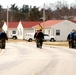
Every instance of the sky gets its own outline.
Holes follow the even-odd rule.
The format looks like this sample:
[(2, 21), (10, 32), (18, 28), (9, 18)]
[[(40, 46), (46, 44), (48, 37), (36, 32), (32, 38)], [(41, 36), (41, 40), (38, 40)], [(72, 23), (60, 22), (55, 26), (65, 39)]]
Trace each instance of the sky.
[(38, 7), (43, 6), (44, 2), (46, 4), (50, 3), (54, 3), (58, 1), (67, 1), (68, 4), (75, 3), (76, 0), (0, 0), (0, 4), (4, 7), (2, 8), (7, 8), (7, 6), (10, 7), (12, 3), (13, 5), (15, 2), (16, 6), (21, 7), (22, 7), (23, 4), (27, 5), (36, 6)]

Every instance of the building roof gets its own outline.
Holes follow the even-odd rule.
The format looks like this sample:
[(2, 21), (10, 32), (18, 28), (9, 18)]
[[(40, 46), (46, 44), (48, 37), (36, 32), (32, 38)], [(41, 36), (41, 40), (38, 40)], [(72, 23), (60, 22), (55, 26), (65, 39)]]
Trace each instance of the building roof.
[[(65, 20), (49, 20), (47, 21), (46, 21), (43, 23), (44, 22), (40, 23), (40, 25), (44, 28), (49, 28), (49, 27), (61, 22)], [(38, 25), (32, 27), (34, 28), (38, 28), (39, 24)]]
[(71, 22), (76, 23), (76, 20), (70, 20)]
[(42, 22), (40, 21), (24, 21), (26, 22), (21, 21), (21, 22), (23, 26), (23, 28), (31, 28), (36, 25)]
[(8, 28), (17, 28), (19, 22), (8, 22)]

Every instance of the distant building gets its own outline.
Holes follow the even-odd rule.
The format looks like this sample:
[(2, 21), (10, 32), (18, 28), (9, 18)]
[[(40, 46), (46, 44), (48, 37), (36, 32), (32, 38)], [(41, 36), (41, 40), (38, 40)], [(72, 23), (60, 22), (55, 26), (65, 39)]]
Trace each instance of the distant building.
[[(56, 36), (58, 42), (59, 41), (66, 41), (67, 39), (67, 35), (73, 30), (71, 29), (76, 29), (76, 24), (68, 20), (47, 20), (49, 21), (44, 21), (46, 22), (39, 24), (42, 25), (44, 33), (46, 33), (53, 36)], [(32, 27), (36, 30), (38, 27), (38, 25)]]

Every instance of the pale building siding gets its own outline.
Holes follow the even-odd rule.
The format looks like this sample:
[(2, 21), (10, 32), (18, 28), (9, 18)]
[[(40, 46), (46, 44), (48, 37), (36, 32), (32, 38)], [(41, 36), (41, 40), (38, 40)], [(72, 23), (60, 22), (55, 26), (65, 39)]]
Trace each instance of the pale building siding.
[(17, 29), (15, 28), (9, 28), (8, 31), (8, 38), (11, 38), (11, 36), (13, 33), (13, 31), (16, 31), (17, 34)]
[[(67, 39), (67, 35), (74, 29), (76, 29), (76, 24), (67, 20), (64, 21), (55, 25), (51, 27), (52, 35), (56, 36), (57, 40), (60, 41), (66, 41)], [(60, 30), (60, 36), (57, 36), (56, 34), (56, 30)]]
[(30, 28), (26, 28), (25, 30), (24, 28), (24, 39), (26, 34), (27, 33), (34, 33), (34, 29)]
[(45, 32), (43, 33), (51, 35), (51, 29), (44, 29)]
[(17, 28), (17, 35), (18, 39), (23, 39), (23, 27), (21, 23), (21, 21), (20, 21)]
[(2, 28), (6, 33), (7, 31), (7, 26), (5, 21), (2, 27)]

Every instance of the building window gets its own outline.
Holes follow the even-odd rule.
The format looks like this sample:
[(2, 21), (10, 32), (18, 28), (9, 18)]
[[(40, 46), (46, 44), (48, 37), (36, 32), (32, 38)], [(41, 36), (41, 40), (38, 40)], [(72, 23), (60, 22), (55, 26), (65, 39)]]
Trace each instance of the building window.
[(60, 30), (56, 30), (56, 35), (59, 36), (60, 34)]
[(16, 34), (16, 31), (12, 31), (12, 34)]

